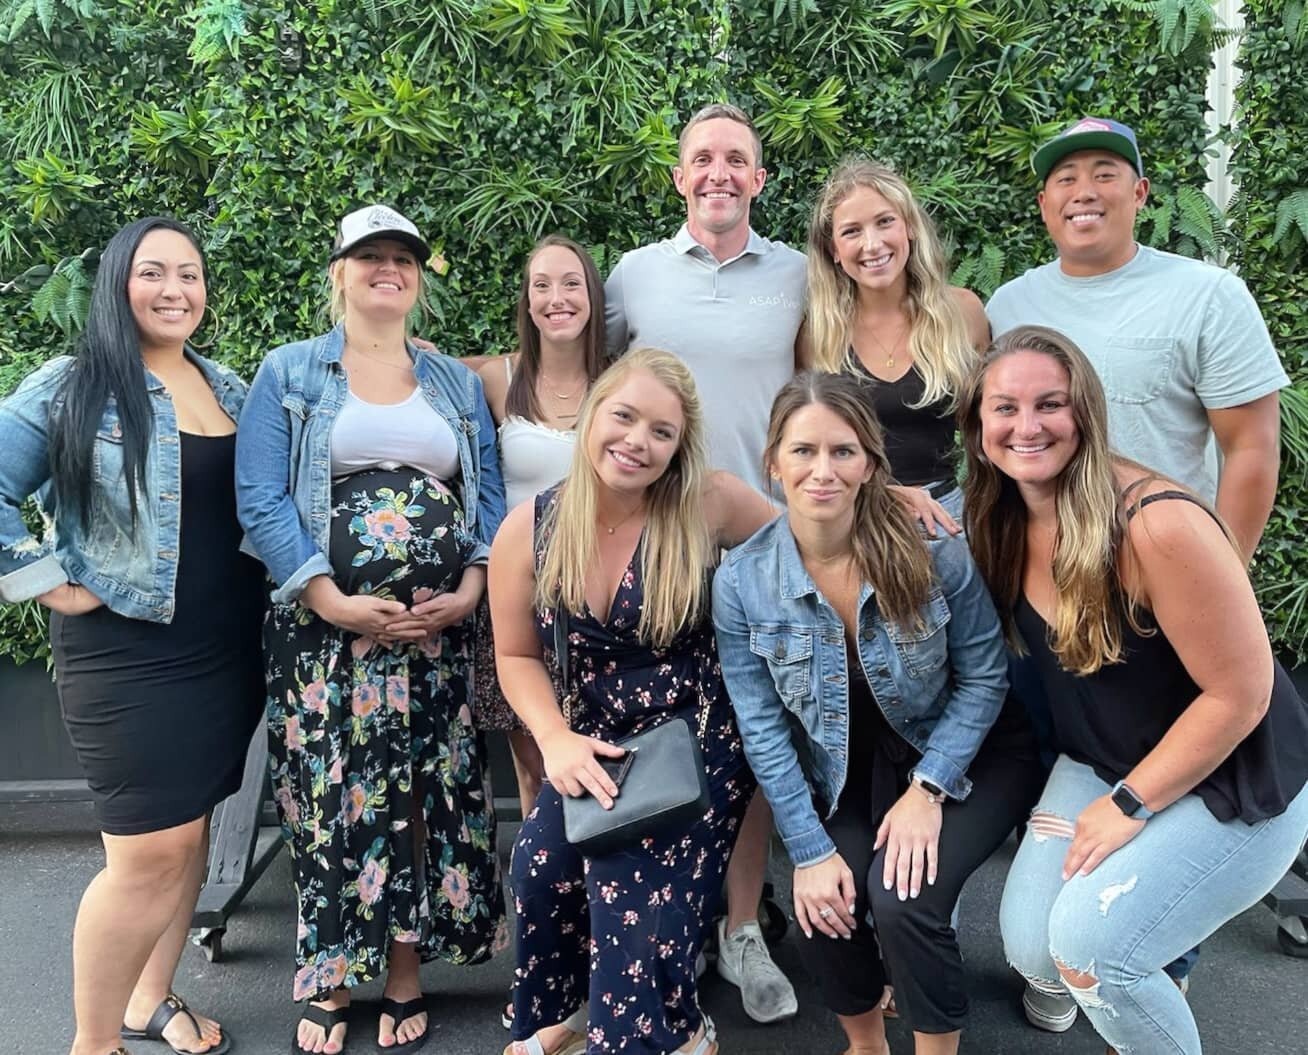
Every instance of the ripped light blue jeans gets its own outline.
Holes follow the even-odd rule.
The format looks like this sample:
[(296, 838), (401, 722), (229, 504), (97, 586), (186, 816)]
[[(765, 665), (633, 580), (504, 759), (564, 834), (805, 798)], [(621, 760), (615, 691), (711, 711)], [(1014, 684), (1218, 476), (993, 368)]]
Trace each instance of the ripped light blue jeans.
[[(1197, 795), (1187, 794), (1148, 821), (1141, 832), (1087, 875), (1063, 881), (1060, 874), (1077, 816), (1089, 803), (1112, 790), (1090, 767), (1059, 755), (1006, 880), (999, 913), (1007, 961), (1040, 990), (1069, 992), (1105, 1041), (1120, 1053), (1198, 1055), (1202, 1048), (1191, 1008), (1162, 969), (1264, 896), (1283, 877), (1308, 835), (1308, 789), (1301, 790), (1282, 815), (1253, 824), (1217, 821)], [(1059, 967), (1095, 979), (1091, 985), (1064, 984)]]

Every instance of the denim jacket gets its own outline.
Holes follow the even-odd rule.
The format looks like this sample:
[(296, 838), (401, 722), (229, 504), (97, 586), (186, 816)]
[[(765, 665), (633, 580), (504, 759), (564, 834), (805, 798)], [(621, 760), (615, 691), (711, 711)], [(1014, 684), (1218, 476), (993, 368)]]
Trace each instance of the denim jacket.
[[(838, 614), (821, 595), (802, 562), (787, 520), (783, 515), (728, 554), (714, 584), (714, 618), (724, 679), (735, 709), (749, 762), (774, 811), (776, 825), (795, 866), (816, 864), (836, 851), (821, 822), (833, 813), (847, 778), (849, 690), (844, 626)], [(1007, 690), (1006, 660), (999, 619), (964, 540), (950, 537), (927, 542), (935, 575), (920, 627), (902, 628), (883, 619), (869, 584), (862, 585), (858, 609), (858, 656), (874, 696), (891, 727), (922, 755), (914, 770), (959, 801), (972, 789), (966, 771), (1001, 709)], [(820, 818), (814, 795), (826, 808)]]
[[(348, 393), (348, 379), (340, 361), (344, 347), (344, 329), (339, 325), (324, 335), (278, 347), (268, 354), (255, 377), (238, 434), (236, 458), (237, 513), (247, 533), (246, 547), (263, 560), (278, 588), (271, 595), (276, 603), (293, 603), (313, 576), (333, 573), (328, 557), (331, 515), (331, 431)], [(505, 512), (505, 500), (493, 425), (478, 375), (447, 356), (425, 352), (409, 345), (416, 378), (429, 405), (448, 422), (457, 442), (466, 528), (482, 542), (470, 563), (486, 563), (490, 542)]]
[[(32, 598), (69, 581), (84, 585), (113, 611), (127, 617), (165, 624), (172, 619), (179, 547), (181, 474), (179, 434), (173, 402), (162, 382), (147, 370), (144, 374), (154, 415), (144, 476), (147, 494), (138, 498), (138, 520), (132, 526), (129, 494), (123, 478), (122, 432), (115, 399), (107, 402), (94, 443), (95, 511), (89, 527), (83, 528), (79, 509), (60, 509), (50, 475), (48, 438), (49, 424), (62, 381), (75, 360), (64, 355), (51, 360), (29, 375), (0, 406), (0, 591), (0, 601), (16, 602)], [(186, 356), (204, 375), (224, 412), (237, 421), (246, 395), (246, 385), (231, 371), (187, 349)], [(48, 526), (42, 541), (29, 532), (20, 512), (24, 500), (35, 494)]]

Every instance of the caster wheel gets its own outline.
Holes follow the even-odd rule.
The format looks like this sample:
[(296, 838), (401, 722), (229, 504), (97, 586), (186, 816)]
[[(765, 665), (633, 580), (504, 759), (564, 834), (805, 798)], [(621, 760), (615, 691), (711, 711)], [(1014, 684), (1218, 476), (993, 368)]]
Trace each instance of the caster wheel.
[(198, 943), (205, 958), (210, 963), (220, 962), (222, 958), (222, 942), (224, 929), (215, 929), (209, 931), (199, 939)]
[[(1295, 958), (1308, 959), (1308, 941), (1302, 941), (1284, 927), (1277, 927), (1277, 941), (1281, 950), (1285, 955)], [(1299, 921), (1301, 929), (1308, 923), (1308, 918), (1301, 917)]]
[(766, 943), (770, 945), (781, 941), (789, 928), (789, 921), (784, 911), (774, 900), (769, 897), (763, 900), (760, 905), (760, 920), (762, 933)]

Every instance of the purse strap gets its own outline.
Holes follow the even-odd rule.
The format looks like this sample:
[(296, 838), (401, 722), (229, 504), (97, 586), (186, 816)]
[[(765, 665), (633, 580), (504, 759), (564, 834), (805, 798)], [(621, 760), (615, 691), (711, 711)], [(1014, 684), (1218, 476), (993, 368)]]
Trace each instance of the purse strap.
[[(569, 616), (564, 605), (558, 604), (554, 612), (553, 638), (555, 655), (560, 669), (562, 696), (561, 706), (567, 727), (572, 728), (572, 714), (574, 698), (579, 698), (579, 693), (574, 689), (571, 667), (571, 659), (568, 647), (569, 627)], [(708, 701), (703, 689), (702, 670), (698, 686), (699, 698), (697, 733), (701, 747), (705, 747), (709, 710)]]

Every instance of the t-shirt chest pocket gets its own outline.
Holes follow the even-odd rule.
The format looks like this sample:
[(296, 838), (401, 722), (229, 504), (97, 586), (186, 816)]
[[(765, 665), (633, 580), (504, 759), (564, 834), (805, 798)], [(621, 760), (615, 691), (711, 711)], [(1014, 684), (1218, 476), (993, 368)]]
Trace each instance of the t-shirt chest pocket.
[(1142, 404), (1157, 398), (1171, 375), (1176, 355), (1176, 339), (1168, 337), (1115, 337), (1106, 338), (1100, 356), (1092, 358), (1110, 401), (1125, 404)]

